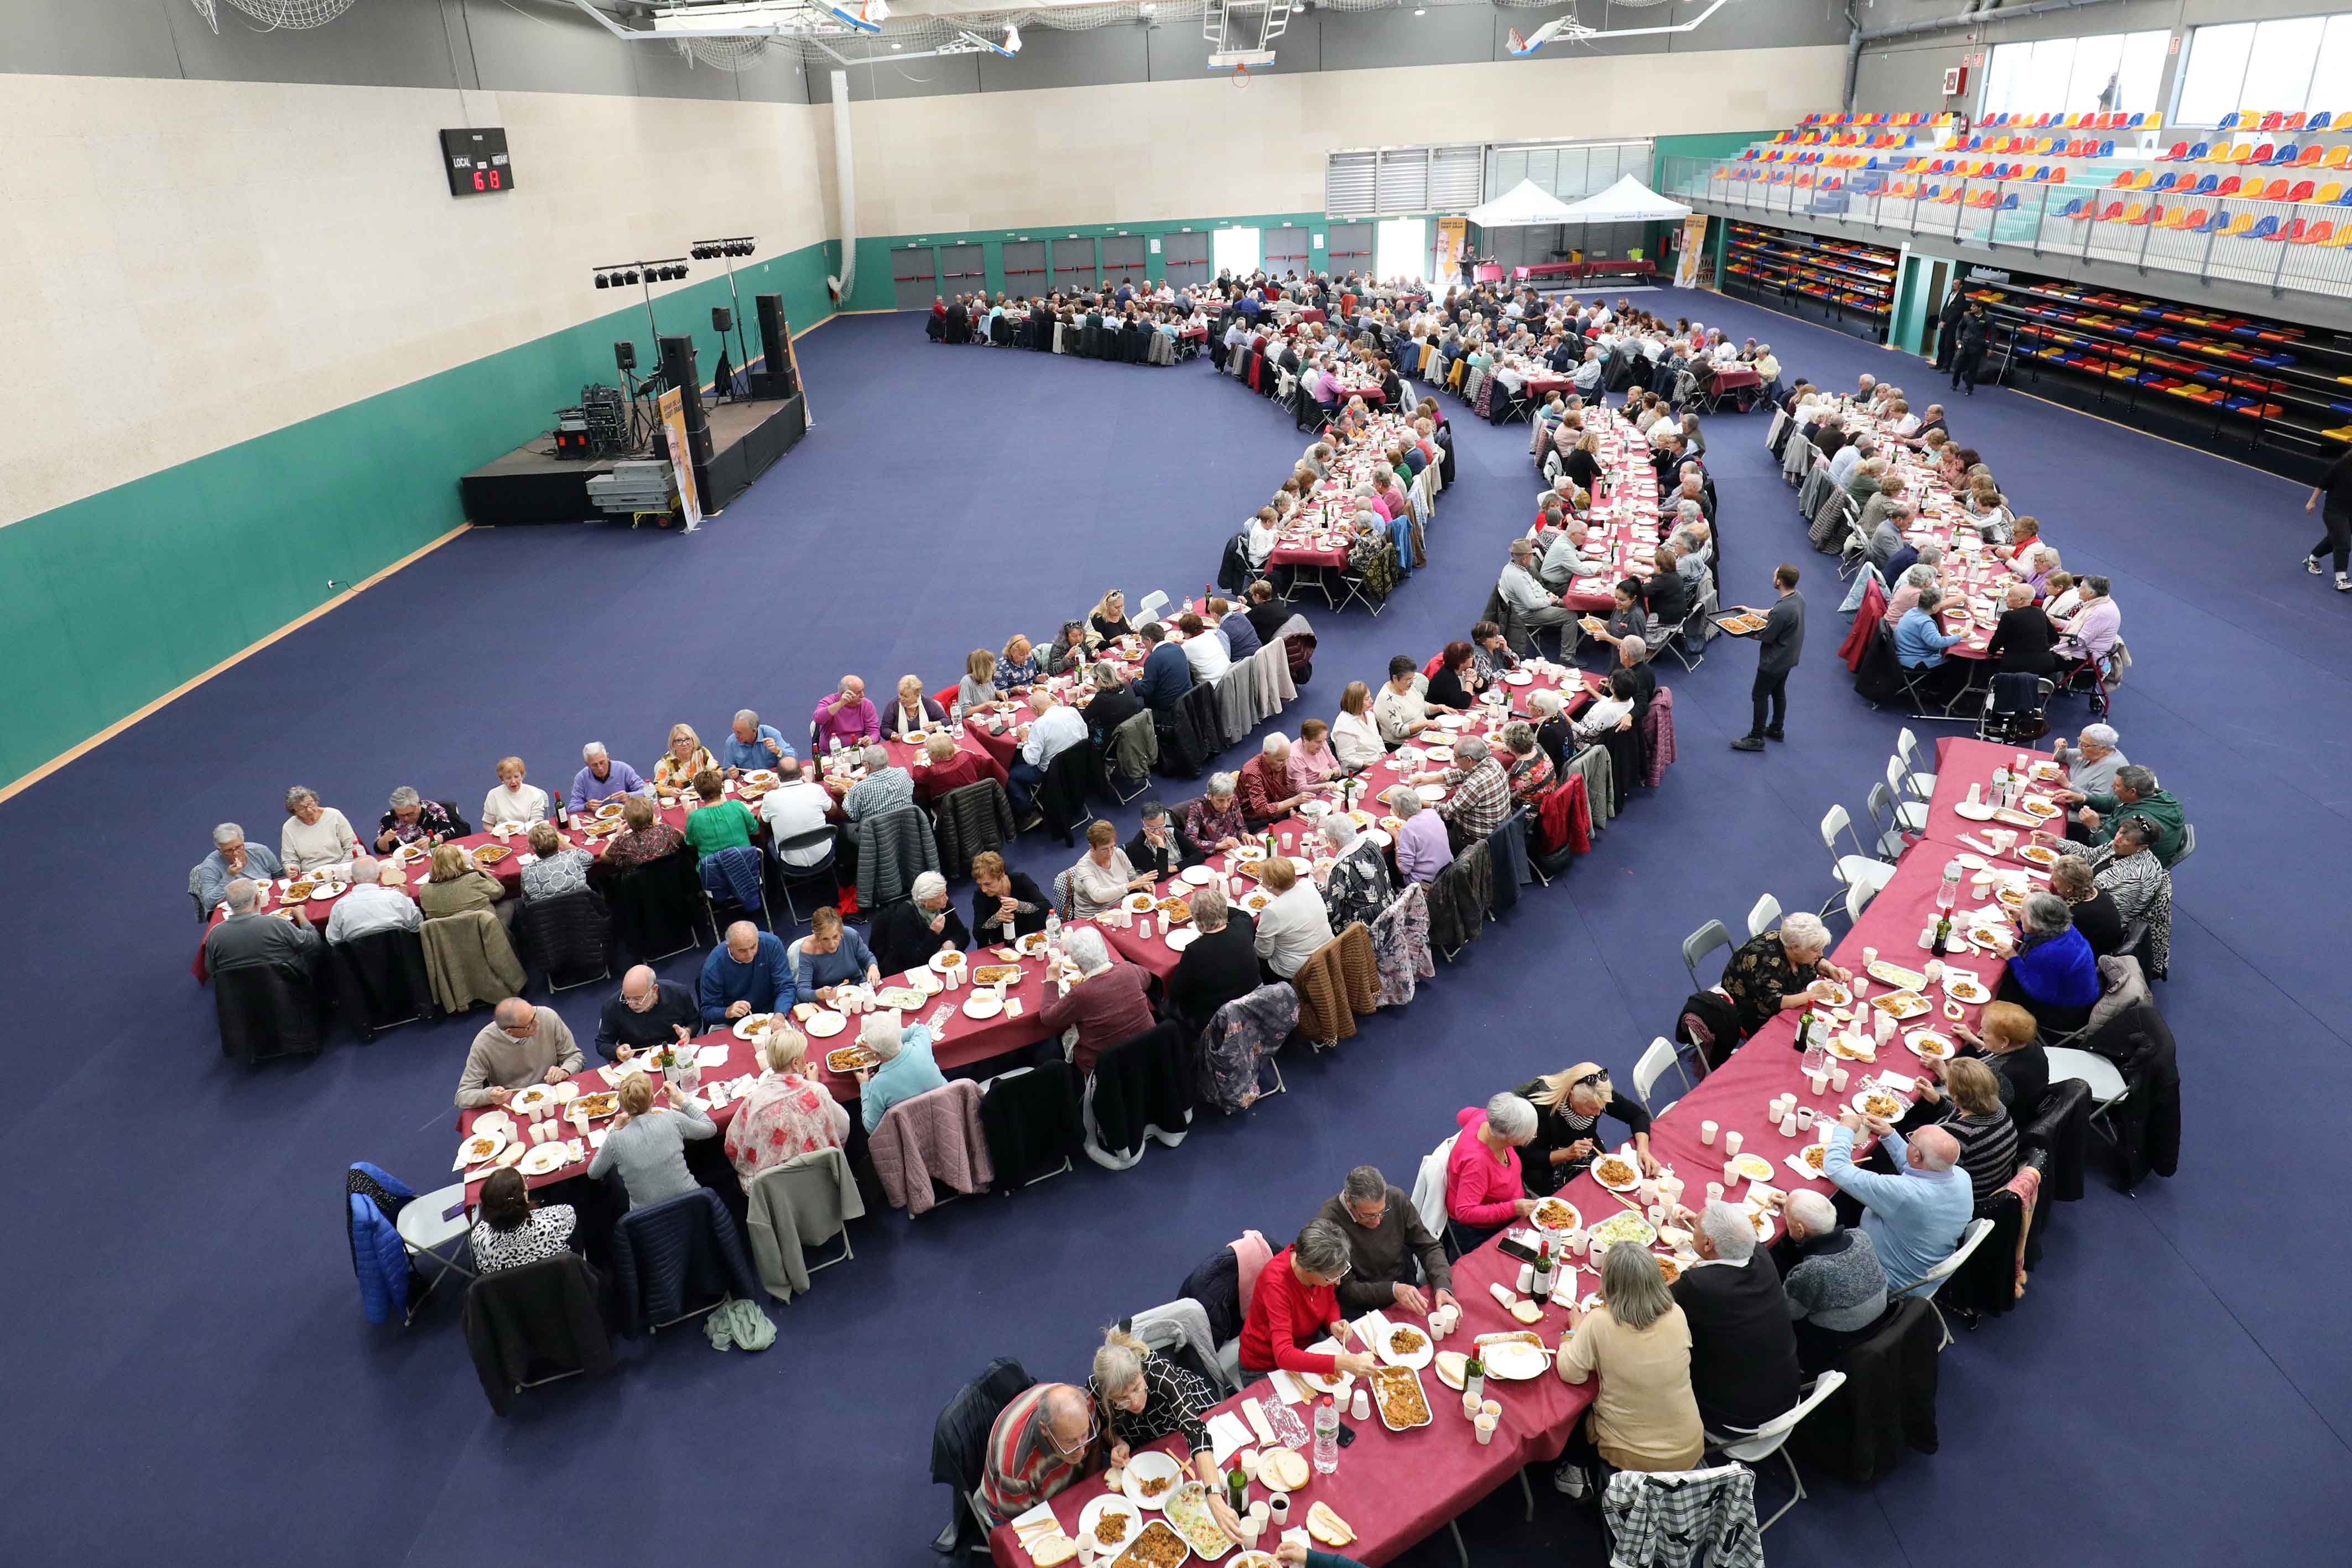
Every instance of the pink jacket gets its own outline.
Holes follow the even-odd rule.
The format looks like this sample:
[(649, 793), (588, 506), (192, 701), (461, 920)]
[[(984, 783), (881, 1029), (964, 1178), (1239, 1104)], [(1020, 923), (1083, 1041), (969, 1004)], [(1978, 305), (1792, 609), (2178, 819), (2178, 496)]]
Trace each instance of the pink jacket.
[(1257, 1280), (1271, 1260), (1273, 1253), (1269, 1244), (1260, 1232), (1253, 1229), (1245, 1231), (1240, 1239), (1229, 1244), (1236, 1255), (1239, 1297), (1243, 1312), (1246, 1315), (1253, 1298)]
[(966, 1196), (987, 1190), (994, 1176), (980, 1120), (981, 1088), (970, 1080), (959, 1080), (892, 1106), (871, 1134), (869, 1149), (888, 1204), (919, 1216), (936, 1205), (935, 1181)]
[(1516, 1218), (1515, 1203), (1525, 1195), (1517, 1150), (1506, 1149), (1506, 1162), (1498, 1165), (1480, 1136), (1487, 1120), (1484, 1109), (1467, 1106), (1456, 1114), (1460, 1131), (1448, 1157), (1446, 1178), (1446, 1209), (1450, 1217), (1466, 1225), (1492, 1228)]

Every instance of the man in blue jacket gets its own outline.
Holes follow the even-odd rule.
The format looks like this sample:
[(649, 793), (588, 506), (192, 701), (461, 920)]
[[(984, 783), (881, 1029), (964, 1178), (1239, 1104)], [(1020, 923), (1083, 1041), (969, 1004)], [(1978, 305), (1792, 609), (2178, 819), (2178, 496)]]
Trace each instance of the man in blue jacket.
[(1144, 626), (1139, 633), (1150, 649), (1135, 685), (1135, 691), (1153, 711), (1171, 716), (1193, 683), (1191, 666), (1180, 645), (1167, 642), (1162, 625), (1157, 622)]
[(705, 1027), (717, 1028), (750, 1014), (787, 1011), (796, 999), (795, 981), (783, 942), (748, 921), (740, 921), (728, 927), (725, 944), (709, 956), (700, 975), (698, 998)]

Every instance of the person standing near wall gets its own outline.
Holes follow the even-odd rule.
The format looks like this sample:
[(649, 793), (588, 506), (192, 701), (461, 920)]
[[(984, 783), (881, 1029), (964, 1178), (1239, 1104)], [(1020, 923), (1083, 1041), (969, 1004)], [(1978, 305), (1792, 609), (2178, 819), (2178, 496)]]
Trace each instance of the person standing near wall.
[(2347, 575), (2347, 568), (2352, 566), (2352, 451), (2339, 457), (2325, 474), (2305, 502), (2305, 512), (2324, 509), (2326, 533), (2305, 558), (2305, 570), (2315, 576), (2322, 571), (2320, 558), (2324, 552), (2333, 554), (2336, 589), (2339, 591), (2352, 591), (2352, 575)]
[(1773, 581), (1779, 595), (1759, 635), (1759, 653), (1758, 672), (1751, 688), (1752, 717), (1750, 732), (1731, 743), (1733, 749), (1761, 753), (1767, 740), (1783, 740), (1787, 703), (1786, 682), (1801, 656), (1806, 603), (1797, 591), (1799, 570), (1786, 561), (1776, 568)]
[(1989, 345), (1990, 324), (1981, 302), (1970, 301), (1956, 329), (1957, 334), (1952, 366), (1952, 388), (1962, 388), (1964, 378), (1966, 395), (1973, 397), (1978, 376)]
[(1938, 331), (1935, 364), (1937, 370), (1948, 371), (1953, 367), (1959, 325), (1969, 303), (1961, 280), (1956, 277), (1948, 288), (1938, 315)]

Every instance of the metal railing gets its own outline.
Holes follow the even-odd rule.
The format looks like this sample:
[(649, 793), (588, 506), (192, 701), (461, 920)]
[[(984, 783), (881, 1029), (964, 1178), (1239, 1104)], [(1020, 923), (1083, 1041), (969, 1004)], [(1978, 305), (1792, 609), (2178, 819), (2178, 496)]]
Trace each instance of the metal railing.
[[(1784, 166), (1671, 156), (1664, 161), (1662, 190), (1671, 196), (1719, 208), (1800, 217), (1870, 235), (1928, 239), (1999, 253), (2014, 249), (2038, 258), (2062, 256), (2266, 287), (2274, 295), (2294, 291), (2352, 298), (2352, 244), (2332, 243), (2352, 231), (2352, 207), (2120, 190), (2086, 179), (2062, 183), (1811, 167), (1814, 186), (1769, 179)], [(2325, 232), (2323, 242), (2284, 236)], [(1818, 183), (1832, 176), (1841, 184), (1824, 191)], [(1891, 187), (1919, 193), (1899, 196), (1884, 193)], [(1758, 172), (1752, 180), (1735, 177), (1743, 168)], [(2201, 222), (2187, 226), (2180, 220), (2202, 213)], [(2154, 165), (2198, 172), (2201, 165)]]

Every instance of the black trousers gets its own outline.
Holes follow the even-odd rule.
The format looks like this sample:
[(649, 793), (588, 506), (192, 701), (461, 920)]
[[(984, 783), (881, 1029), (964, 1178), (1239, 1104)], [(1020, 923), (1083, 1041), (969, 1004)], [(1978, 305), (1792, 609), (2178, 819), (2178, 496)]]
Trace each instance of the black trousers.
[(2352, 513), (2325, 503), (2322, 508), (2327, 532), (2310, 552), (2313, 559), (2319, 559), (2323, 554), (2333, 553), (2335, 573), (2340, 576), (2347, 574), (2347, 566), (2352, 566)]
[(1786, 690), (1790, 671), (1767, 673), (1759, 669), (1751, 687), (1752, 716), (1750, 737), (1761, 737), (1768, 728), (1778, 733), (1783, 728), (1787, 707)]
[(1961, 388), (1964, 380), (1969, 392), (1972, 394), (1982, 364), (1984, 350), (1980, 349), (1973, 351), (1963, 350), (1956, 351), (1952, 365), (1951, 386), (1956, 389)]

